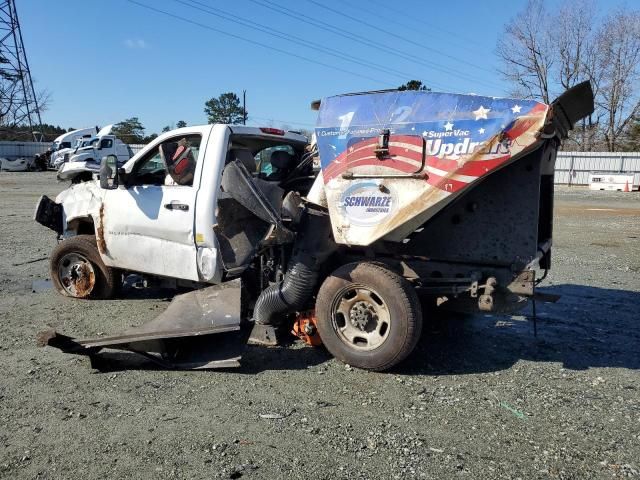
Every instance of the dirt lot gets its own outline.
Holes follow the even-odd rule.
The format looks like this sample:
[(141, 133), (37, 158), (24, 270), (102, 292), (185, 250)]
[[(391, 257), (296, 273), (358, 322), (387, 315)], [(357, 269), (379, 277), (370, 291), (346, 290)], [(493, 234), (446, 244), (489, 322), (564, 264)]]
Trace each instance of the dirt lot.
[(33, 282), (48, 278), (47, 256), (55, 243), (55, 234), (30, 220), (35, 202), (41, 193), (53, 195), (63, 188), (51, 173), (0, 173), (0, 317), (4, 331), (0, 337), (0, 478), (315, 478), (603, 478), (640, 476), (640, 195), (567, 189), (557, 191), (554, 266), (542, 290), (563, 295), (558, 304), (539, 305), (539, 334), (536, 340), (526, 316), (479, 317), (429, 328), (414, 355), (396, 372), (381, 374), (355, 370), (333, 360), (322, 350), (295, 345), (273, 349), (250, 348), (240, 370), (184, 372), (158, 370), (143, 362), (134, 370), (95, 371), (87, 359), (35, 347), (34, 334), (48, 326), (85, 337), (151, 319), (167, 305), (166, 293), (125, 293), (123, 299), (112, 301), (79, 301), (63, 298), (49, 289), (32, 292)]

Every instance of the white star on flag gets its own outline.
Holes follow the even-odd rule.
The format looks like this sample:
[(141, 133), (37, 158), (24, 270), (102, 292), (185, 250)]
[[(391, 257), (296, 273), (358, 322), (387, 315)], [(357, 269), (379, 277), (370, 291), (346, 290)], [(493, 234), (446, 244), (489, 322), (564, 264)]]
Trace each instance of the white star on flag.
[(480, 119), (487, 119), (487, 114), (492, 110), (488, 109), (487, 109), (482, 106), (481, 105), (478, 109), (472, 112), (475, 116), (476, 121)]
[(520, 113), (521, 111), (521, 106), (517, 105), (514, 105), (511, 109), (514, 114), (516, 113)]
[(354, 151), (354, 147), (352, 145), (349, 149), (349, 151), (350, 153)]
[(444, 125), (445, 131), (452, 131), (452, 129), (454, 125), (449, 121)]
[(485, 133), (485, 129), (483, 128), (481, 128), (478, 130), (479, 134), (483, 134)]

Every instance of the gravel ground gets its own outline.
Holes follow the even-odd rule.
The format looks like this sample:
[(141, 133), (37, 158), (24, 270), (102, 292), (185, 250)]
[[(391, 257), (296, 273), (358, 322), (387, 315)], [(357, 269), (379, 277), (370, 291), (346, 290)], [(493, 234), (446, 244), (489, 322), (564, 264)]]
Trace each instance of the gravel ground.
[(414, 355), (397, 371), (382, 374), (356, 370), (332, 360), (325, 351), (300, 345), (271, 349), (250, 347), (239, 370), (193, 372), (161, 371), (144, 362), (132, 370), (95, 371), (87, 359), (35, 347), (35, 333), (48, 327), (82, 336), (113, 331), (151, 319), (167, 305), (166, 292), (130, 292), (115, 301), (79, 301), (65, 298), (46, 288), (33, 292), (33, 282), (48, 278), (47, 256), (55, 244), (55, 234), (30, 220), (39, 194), (54, 195), (63, 188), (52, 173), (4, 173), (0, 174), (1, 233), (0, 238), (0, 317), (4, 330), (0, 338), (0, 478), (317, 478), (614, 478), (640, 476), (640, 246), (640, 193), (591, 192), (579, 188), (557, 190), (554, 265), (542, 291), (563, 295), (559, 303), (539, 305), (539, 336), (534, 338), (527, 311), (515, 316), (478, 316), (462, 321), (450, 321), (428, 329)]

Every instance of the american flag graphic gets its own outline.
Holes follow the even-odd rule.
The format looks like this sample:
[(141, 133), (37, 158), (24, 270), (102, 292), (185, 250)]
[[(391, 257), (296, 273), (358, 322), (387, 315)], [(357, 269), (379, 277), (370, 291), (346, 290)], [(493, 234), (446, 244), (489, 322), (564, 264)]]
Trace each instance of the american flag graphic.
[[(373, 169), (390, 173), (414, 173), (421, 167), (423, 151), (425, 152), (425, 180), (429, 185), (447, 191), (457, 192), (479, 178), (495, 170), (533, 143), (540, 121), (547, 113), (547, 106), (536, 102), (510, 100), (501, 102), (500, 109), (495, 108), (494, 101), (484, 101), (493, 108), (484, 107), (479, 99), (477, 109), (464, 112), (458, 111), (450, 116), (460, 119), (435, 122), (422, 122), (394, 124), (392, 118), (387, 122), (379, 122), (377, 131), (390, 128), (389, 155), (382, 161), (375, 154), (378, 142), (378, 135), (373, 128), (370, 136), (352, 136), (347, 133), (345, 139), (337, 135), (331, 136), (326, 133), (339, 131), (344, 127), (319, 128), (317, 133), (321, 154), (323, 173), (325, 183), (347, 172), (371, 174)], [(358, 126), (352, 126), (353, 131), (358, 131)], [(421, 95), (440, 95), (426, 93)], [(364, 122), (360, 116), (359, 123)]]
[[(408, 216), (418, 216), (439, 202), (446, 205), (446, 197), (463, 191), (473, 183), (510, 162), (514, 157), (537, 144), (538, 135), (546, 120), (549, 106), (536, 101), (441, 93), (396, 91), (390, 92), (336, 96), (322, 100), (316, 130), (323, 177), (333, 223), (346, 225), (337, 232), (347, 243), (366, 244), (398, 227), (398, 218), (405, 222)], [(395, 209), (394, 214), (374, 225), (363, 227), (345, 217), (341, 194), (358, 182), (358, 175), (383, 178), (399, 174), (408, 176), (400, 180), (385, 180), (384, 184), (393, 190)], [(389, 129), (388, 154), (381, 157), (376, 154), (379, 134)], [(410, 177), (416, 171), (422, 173), (418, 179)]]

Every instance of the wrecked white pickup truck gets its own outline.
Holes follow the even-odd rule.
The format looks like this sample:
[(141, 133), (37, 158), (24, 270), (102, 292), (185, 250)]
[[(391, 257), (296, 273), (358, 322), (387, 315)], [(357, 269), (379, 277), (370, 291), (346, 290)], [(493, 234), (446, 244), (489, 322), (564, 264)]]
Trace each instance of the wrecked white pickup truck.
[[(575, 122), (593, 111), (593, 95), (588, 82), (572, 88), (549, 106), (535, 101), (425, 92), (375, 92), (328, 97), (320, 102), (315, 145), (309, 148), (305, 137), (277, 130), (228, 125), (189, 127), (164, 134), (118, 169), (113, 158), (103, 160), (99, 180), (70, 186), (53, 201), (43, 196), (34, 219), (58, 232), (61, 240), (51, 256), (51, 277), (59, 293), (78, 298), (108, 298), (115, 293), (123, 273), (133, 272), (190, 282), (197, 290), (175, 297), (169, 308), (152, 322), (114, 337), (79, 340), (51, 331), (42, 333), (40, 341), (72, 353), (94, 355), (104, 347), (138, 352), (166, 366), (196, 368), (237, 365), (239, 350), (228, 351), (231, 343), (247, 340), (239, 332), (242, 322), (252, 325), (250, 340), (256, 343), (275, 344), (279, 326), (294, 330), (309, 343), (322, 342), (335, 357), (358, 367), (383, 371), (402, 361), (415, 347), (424, 320), (419, 295), (428, 303), (453, 310), (496, 312), (516, 310), (535, 296), (536, 269), (549, 269), (552, 235), (553, 179), (556, 150)], [(321, 169), (314, 169), (314, 157), (319, 154)]]

